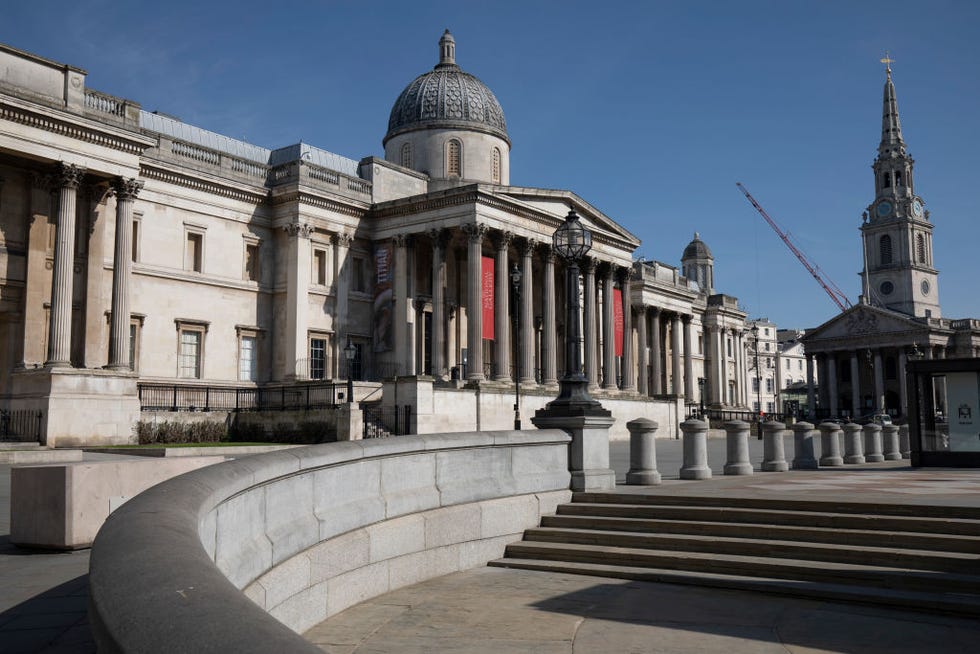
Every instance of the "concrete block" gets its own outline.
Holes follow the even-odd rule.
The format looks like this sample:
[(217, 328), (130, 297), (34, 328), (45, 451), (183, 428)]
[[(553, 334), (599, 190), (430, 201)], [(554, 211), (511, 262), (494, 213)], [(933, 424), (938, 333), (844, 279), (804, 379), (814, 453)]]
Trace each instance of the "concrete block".
[(357, 461), (357, 462), (316, 471), (313, 475), (315, 513), (320, 525), (320, 540), (324, 540), (357, 528), (383, 520), (385, 516), (385, 504), (381, 494), (381, 462), (377, 460)]
[(422, 515), (415, 514), (389, 520), (376, 524), (366, 528), (370, 539), (370, 559), (372, 563), (389, 559), (406, 554), (419, 551), (425, 549), (425, 521)]
[(265, 531), (273, 547), (273, 565), (277, 564), (318, 542), (320, 538), (320, 523), (314, 512), (313, 473), (308, 473), (287, 478), (265, 487), (266, 515)]
[(90, 546), (108, 515), (131, 498), (160, 482), (192, 470), (222, 462), (224, 457), (214, 456), (169, 460), (136, 460), (126, 459), (11, 468), (10, 494), (10, 540), (17, 545), (61, 549), (76, 549)]
[(362, 528), (322, 542), (305, 552), (310, 561), (310, 567), (311, 583), (318, 583), (370, 564), (370, 538), (367, 531)]
[(272, 545), (265, 534), (265, 507), (264, 488), (260, 486), (254, 490), (246, 492), (231, 498), (217, 508), (216, 532), (215, 563), (224, 575), (238, 588), (242, 588), (257, 578), (272, 566)]
[(389, 561), (389, 581), (390, 591), (430, 579), (459, 571), (459, 553), (457, 544), (423, 551), (395, 558)]
[(365, 600), (388, 592), (390, 588), (389, 584), (388, 561), (382, 561), (358, 569), (331, 579), (328, 583), (327, 606), (327, 613), (328, 617)]
[(311, 564), (308, 555), (304, 552), (276, 565), (258, 578), (255, 583), (259, 584), (265, 591), (265, 610), (270, 610), (281, 604), (291, 597), (311, 586)]
[(437, 509), (423, 514), (425, 525), (425, 547), (429, 549), (481, 538), (481, 509), (476, 503)]
[(386, 517), (390, 518), (426, 510), (440, 506), (440, 494), (435, 482), (435, 457), (428, 454), (393, 457), (381, 460), (381, 491), (385, 500)]
[(480, 503), (481, 515), (481, 537), (488, 538), (514, 533), (523, 530), (525, 525), (537, 525), (540, 517), (538, 510), (538, 499), (532, 495), (522, 496), (489, 500)]
[(269, 610), (271, 615), (297, 633), (302, 633), (324, 620), (328, 617), (327, 602), (329, 590), (328, 582), (324, 582), (305, 589)]

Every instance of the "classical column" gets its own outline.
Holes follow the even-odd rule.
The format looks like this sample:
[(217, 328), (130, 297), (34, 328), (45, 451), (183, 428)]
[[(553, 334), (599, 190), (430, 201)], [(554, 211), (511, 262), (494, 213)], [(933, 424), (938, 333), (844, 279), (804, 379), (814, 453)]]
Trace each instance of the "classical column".
[(483, 305), (482, 290), (482, 245), (483, 239), (488, 230), (487, 225), (474, 223), (461, 226), (463, 230), (467, 235), (468, 244), (467, 253), (467, 345), (468, 357), (466, 374), (467, 380), (479, 382), (484, 379), (482, 342), (482, 309)]
[(396, 368), (396, 375), (410, 375), (415, 374), (414, 360), (415, 356), (415, 343), (409, 339), (409, 312), (412, 307), (409, 297), (407, 251), (408, 236), (404, 234), (398, 234), (392, 237), (394, 265), (394, 277), (393, 281), (394, 297), (394, 345)]
[(445, 355), (446, 351), (446, 316), (445, 305), (446, 267), (445, 256), (448, 239), (448, 230), (442, 229), (430, 230), (428, 234), (432, 243), (432, 350), (431, 361), (433, 377), (437, 380), (445, 380), (447, 376)]
[(739, 406), (748, 406), (747, 381), (747, 353), (744, 339), (745, 335), (739, 330), (737, 333), (737, 347), (736, 351), (738, 368), (737, 377), (737, 386), (738, 400), (737, 402)]
[(307, 223), (295, 222), (282, 226), (287, 238), (286, 287), (286, 331), (285, 335), (284, 378), (290, 380), (307, 376), (309, 372), (308, 365), (303, 366), (301, 362), (308, 359), (309, 353), (307, 348), (308, 328), (308, 291), (311, 278), (310, 269), (311, 263), (310, 236), (314, 228)]
[(648, 362), (647, 311), (645, 306), (639, 305), (637, 313), (638, 366), (638, 378), (637, 391), (641, 396), (645, 396), (649, 395), (648, 372)]
[(713, 358), (714, 378), (714, 388), (715, 392), (713, 395), (714, 400), (719, 406), (723, 406), (725, 402), (724, 386), (725, 380), (724, 328), (718, 324), (713, 331), (713, 341), (715, 354)]
[[(521, 255), (521, 309), (521, 384), (533, 384), (537, 381), (534, 374), (534, 260), (533, 255), (537, 242), (529, 238), (522, 243)], [(544, 269), (541, 274), (544, 278), (544, 288), (542, 294), (542, 305), (544, 332), (542, 336), (541, 353), (541, 383), (551, 386), (558, 384), (557, 370), (558, 366), (558, 326), (555, 322), (555, 252), (548, 246), (544, 254)]]
[(650, 311), (651, 315), (651, 374), (652, 384), (651, 393), (655, 396), (664, 394), (663, 381), (663, 359), (661, 325), (661, 309), (657, 307), (651, 307)]
[(583, 300), (584, 314), (583, 322), (584, 342), (584, 354), (585, 370), (589, 385), (589, 389), (597, 389), (599, 376), (598, 353), (598, 331), (596, 317), (596, 309), (597, 305), (595, 276), (596, 268), (596, 259), (587, 256), (580, 263), (583, 272), (584, 294)]
[(59, 187), (59, 200), (51, 300), (48, 354), (45, 365), (53, 367), (70, 367), (72, 307), (72, 293), (74, 266), (76, 204), (77, 190), (86, 168), (60, 162), (55, 181)]
[(836, 354), (830, 352), (827, 356), (827, 373), (828, 403), (831, 416), (838, 416), (838, 382), (837, 377)]
[(602, 350), (603, 378), (602, 389), (613, 390), (617, 389), (616, 378), (616, 361), (615, 350), (613, 293), (614, 287), (614, 270), (612, 264), (607, 264), (603, 280), (603, 300), (602, 304), (603, 318), (603, 345)]
[(884, 383), (882, 353), (881, 348), (874, 349), (873, 357), (874, 373), (874, 396), (872, 404), (872, 409), (876, 412), (884, 410), (883, 398), (884, 392)]
[(130, 287), (132, 248), (132, 226), (134, 201), (144, 183), (135, 179), (118, 178), (112, 183), (116, 198), (116, 216), (111, 309), (110, 341), (108, 365), (111, 370), (127, 370), (131, 369), (130, 352)]
[(815, 417), (815, 412), (817, 407), (816, 402), (816, 391), (814, 377), (814, 355), (810, 354), (806, 354), (806, 371), (807, 393), (807, 400), (809, 411), (809, 416), (812, 421)]
[(543, 386), (557, 386), (557, 338), (555, 272), (555, 250), (550, 246), (545, 246), (542, 257), (543, 265), (542, 337), (541, 356), (542, 375), (541, 379)]
[(860, 377), (860, 372), (858, 355), (857, 351), (851, 352), (850, 363), (852, 394), (852, 418), (856, 419), (860, 416), (861, 410)]
[(631, 268), (621, 268), (619, 271), (623, 317), (623, 339), (621, 371), (622, 369), (622, 377), (621, 390), (632, 392), (636, 389), (635, 378), (635, 361), (633, 353), (632, 318), (631, 293)]
[(900, 346), (898, 356), (898, 372), (897, 377), (899, 385), (900, 411), (900, 415), (904, 417), (908, 415), (908, 406), (906, 380), (906, 374), (907, 356), (904, 348)]
[(495, 271), (494, 315), (494, 334), (495, 372), (494, 377), (495, 381), (507, 382), (511, 381), (511, 345), (510, 332), (511, 328), (510, 313), (510, 300), (511, 287), (509, 275), (510, 271), (508, 252), (513, 235), (507, 231), (495, 231), (491, 237), (496, 254)]
[(691, 324), (692, 320), (690, 315), (683, 315), (681, 318), (683, 326), (684, 368), (684, 395), (688, 402), (694, 401), (694, 383), (693, 360)]
[(671, 318), (671, 368), (672, 382), (671, 393), (674, 395), (682, 395), (681, 350), (681, 346), (682, 340), (680, 315), (675, 313)]
[(342, 351), (346, 345), (347, 337), (351, 330), (349, 301), (351, 276), (349, 251), (353, 240), (353, 235), (348, 233), (338, 233), (330, 239), (333, 245), (332, 270), (337, 316), (336, 337), (332, 346), (333, 355), (332, 370), (334, 379), (348, 376), (347, 370), (341, 371), (341, 360), (347, 361)]
[(727, 347), (726, 331), (724, 327), (719, 327), (719, 359), (720, 369), (719, 373), (720, 391), (720, 400), (723, 405), (729, 404), (728, 397), (728, 380), (727, 357)]

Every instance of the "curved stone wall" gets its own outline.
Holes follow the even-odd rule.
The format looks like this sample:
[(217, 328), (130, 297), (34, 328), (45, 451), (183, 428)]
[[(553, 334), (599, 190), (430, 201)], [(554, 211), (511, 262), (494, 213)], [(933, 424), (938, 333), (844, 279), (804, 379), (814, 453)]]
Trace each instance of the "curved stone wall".
[(569, 437), (561, 430), (441, 434), (328, 444), (249, 457), (196, 471), (163, 483), (132, 499), (110, 516), (93, 545), (90, 567), (90, 619), (100, 652), (169, 651), (320, 651), (296, 633), (357, 602), (428, 578), (476, 566), (503, 555), (503, 547), (570, 496), (567, 456)]

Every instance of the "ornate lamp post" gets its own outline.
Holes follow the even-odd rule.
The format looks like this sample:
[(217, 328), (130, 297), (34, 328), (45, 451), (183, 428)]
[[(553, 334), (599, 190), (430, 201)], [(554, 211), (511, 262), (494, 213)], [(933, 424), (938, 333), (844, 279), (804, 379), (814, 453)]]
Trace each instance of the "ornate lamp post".
[(516, 352), (515, 379), (514, 430), (521, 430), (520, 399), (520, 381), (522, 373), (521, 365), (522, 359), (522, 328), (520, 316), (521, 312), (520, 310), (521, 296), (520, 285), (522, 277), (522, 273), (516, 264), (513, 264), (510, 273), (512, 288), (515, 300), (514, 305), (514, 321), (516, 328), (516, 339), (517, 347)]
[(706, 380), (704, 377), (699, 377), (697, 380), (699, 391), (700, 415), (699, 417), (703, 420), (705, 415), (704, 394), (704, 388)]
[(353, 403), (353, 370), (352, 372), (353, 363), (357, 353), (357, 349), (353, 344), (349, 334), (347, 337), (347, 344), (343, 349), (347, 362), (347, 397), (348, 403)]

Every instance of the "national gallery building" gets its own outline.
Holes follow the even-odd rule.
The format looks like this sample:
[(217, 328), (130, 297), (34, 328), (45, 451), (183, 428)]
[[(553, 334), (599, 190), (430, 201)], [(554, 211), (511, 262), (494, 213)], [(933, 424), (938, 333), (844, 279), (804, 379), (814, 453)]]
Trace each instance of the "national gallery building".
[[(745, 315), (735, 298), (716, 292), (711, 252), (697, 234), (676, 266), (653, 261), (633, 262), (639, 239), (574, 192), (510, 185), (510, 141), (502, 108), (490, 89), (456, 64), (455, 41), (447, 31), (439, 41), (438, 64), (409, 83), (393, 103), (382, 158), (349, 159), (303, 143), (270, 150), (213, 133), (87, 87), (85, 71), (0, 44), (0, 409), (44, 412), (43, 440), (51, 446), (130, 441), (141, 412), (139, 388), (155, 384), (202, 389), (283, 387), (357, 379), (357, 400), (412, 405), (412, 430), (501, 429), (512, 425), (515, 382), (521, 382), (521, 407), (528, 416), (552, 398), (565, 368), (565, 265), (552, 249), (552, 235), (572, 210), (592, 233), (592, 247), (577, 283), (583, 309), (581, 353), (593, 392), (616, 417), (613, 435), (625, 436), (624, 422), (640, 417), (655, 418), (669, 437), (694, 403), (720, 408), (747, 408)], [(412, 392), (387, 380), (410, 379)]]

